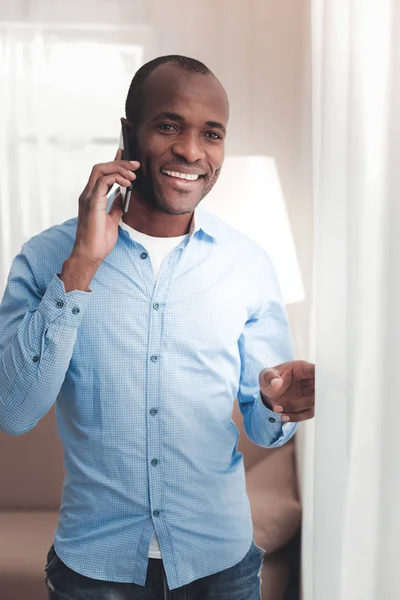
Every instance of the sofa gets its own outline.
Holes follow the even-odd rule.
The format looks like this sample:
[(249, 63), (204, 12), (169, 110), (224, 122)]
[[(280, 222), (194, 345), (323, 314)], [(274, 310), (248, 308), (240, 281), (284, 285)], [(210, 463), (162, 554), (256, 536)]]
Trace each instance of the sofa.
[[(23, 436), (11, 437), (0, 433), (0, 600), (45, 600), (49, 597), (44, 584), (44, 563), (56, 527), (64, 473), (62, 451), (56, 432), (55, 412), (53, 407), (34, 429)], [(296, 485), (294, 445), (293, 441), (281, 448), (269, 450), (254, 445), (243, 432), (241, 415), (235, 402), (233, 419), (240, 431), (239, 449), (243, 454), (256, 543), (266, 551), (262, 571), (262, 600), (290, 600), (297, 600), (296, 585), (290, 583), (292, 573), (298, 560), (298, 544), (293, 544), (300, 527), (301, 511)]]

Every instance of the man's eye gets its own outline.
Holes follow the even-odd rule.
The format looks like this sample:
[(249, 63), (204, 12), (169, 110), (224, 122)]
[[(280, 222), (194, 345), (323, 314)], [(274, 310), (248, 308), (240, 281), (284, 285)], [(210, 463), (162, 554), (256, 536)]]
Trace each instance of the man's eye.
[(205, 134), (213, 139), (217, 140), (222, 139), (222, 137), (219, 133), (213, 132), (207, 132), (207, 134)]
[(158, 127), (160, 129), (163, 131), (169, 132), (172, 131), (176, 131), (176, 129), (173, 125), (166, 123), (161, 123), (163, 124), (159, 124)]

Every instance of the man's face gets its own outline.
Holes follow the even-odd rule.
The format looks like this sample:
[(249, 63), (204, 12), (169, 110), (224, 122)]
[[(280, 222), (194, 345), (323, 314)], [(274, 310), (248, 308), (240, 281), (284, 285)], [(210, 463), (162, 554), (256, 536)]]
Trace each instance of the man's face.
[(136, 152), (133, 158), (139, 160), (141, 167), (136, 186), (142, 199), (156, 209), (169, 214), (183, 214), (192, 212), (211, 189), (217, 180), (224, 158), (224, 144), (228, 115), (228, 105), (225, 92), (217, 80), (211, 75), (201, 75), (188, 73), (175, 65), (168, 64), (159, 67), (147, 78), (143, 92), (142, 110), (140, 123), (132, 123), (132, 135)]

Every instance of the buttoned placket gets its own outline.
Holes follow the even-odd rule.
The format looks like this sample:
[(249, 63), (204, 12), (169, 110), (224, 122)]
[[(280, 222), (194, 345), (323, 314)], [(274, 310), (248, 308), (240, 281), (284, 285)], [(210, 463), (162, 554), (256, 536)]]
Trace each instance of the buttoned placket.
[(163, 399), (160, 387), (161, 375), (163, 367), (162, 340), (162, 329), (164, 314), (168, 306), (167, 300), (169, 291), (173, 278), (183, 247), (178, 246), (166, 257), (161, 266), (158, 278), (155, 283), (150, 259), (143, 259), (144, 251), (140, 252), (140, 261), (143, 275), (152, 281), (146, 281), (146, 287), (149, 292), (149, 324), (147, 356), (147, 378), (146, 401), (147, 427), (147, 451), (148, 463), (147, 467), (150, 497), (150, 510), (154, 527), (159, 536), (166, 525), (163, 518), (163, 491), (162, 487), (163, 459), (163, 452), (161, 432), (161, 422), (163, 418)]

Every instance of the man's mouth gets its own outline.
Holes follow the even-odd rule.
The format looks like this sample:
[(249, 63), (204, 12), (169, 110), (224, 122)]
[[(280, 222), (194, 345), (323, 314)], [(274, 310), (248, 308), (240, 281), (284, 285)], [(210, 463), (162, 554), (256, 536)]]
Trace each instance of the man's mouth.
[(161, 172), (162, 174), (172, 178), (177, 178), (175, 179), (190, 181), (188, 182), (196, 181), (202, 177), (202, 175), (194, 173), (186, 173), (178, 171), (174, 171), (165, 169), (162, 169)]

